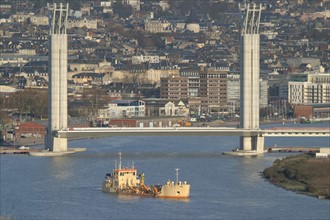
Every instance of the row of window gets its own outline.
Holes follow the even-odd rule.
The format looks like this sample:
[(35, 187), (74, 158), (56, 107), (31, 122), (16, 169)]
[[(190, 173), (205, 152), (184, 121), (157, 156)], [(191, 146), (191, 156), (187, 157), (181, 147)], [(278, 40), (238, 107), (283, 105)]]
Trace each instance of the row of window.
[(227, 78), (227, 74), (203, 74), (199, 77), (202, 78)]

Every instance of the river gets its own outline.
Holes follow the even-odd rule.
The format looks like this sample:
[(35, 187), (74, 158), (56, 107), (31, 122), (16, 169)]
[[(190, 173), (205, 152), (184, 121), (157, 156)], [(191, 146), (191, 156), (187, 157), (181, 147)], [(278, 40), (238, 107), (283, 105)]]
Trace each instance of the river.
[[(271, 166), (274, 160), (293, 154), (289, 153), (267, 153), (262, 156), (254, 157), (241, 157), (223, 156), (221, 152), (231, 150), (239, 145), (239, 137), (166, 137), (116, 137), (70, 141), (70, 147), (86, 147), (88, 151), (80, 153), (58, 157), (34, 157), (23, 155), (1, 155), (0, 160), (0, 216), (12, 219), (76, 219), (202, 219), (330, 219), (330, 200), (322, 200), (288, 191), (273, 185), (263, 179), (260, 174), (265, 168)], [(105, 175), (113, 169), (118, 152), (123, 152), (123, 165), (134, 162), (139, 171), (145, 173), (146, 179), (146, 184), (164, 184), (168, 179), (175, 180), (175, 168), (180, 168), (179, 179), (188, 181), (191, 185), (191, 191), (190, 198), (186, 200), (177, 200), (150, 198), (134, 196), (125, 196), (103, 193), (100, 188)], [(265, 146), (330, 147), (329, 138), (291, 137), (293, 138), (268, 137), (265, 141)], [(285, 126), (292, 126), (329, 127), (328, 122), (307, 125), (291, 124)], [(283, 126), (282, 124), (271, 124), (263, 127)]]

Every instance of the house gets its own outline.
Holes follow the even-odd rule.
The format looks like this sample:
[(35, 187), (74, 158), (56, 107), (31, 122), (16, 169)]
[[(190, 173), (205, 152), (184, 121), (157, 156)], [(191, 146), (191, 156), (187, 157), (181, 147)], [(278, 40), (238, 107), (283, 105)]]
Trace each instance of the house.
[(98, 74), (99, 73), (82, 72), (83, 73), (79, 73), (72, 76), (72, 78), (75, 84), (85, 84), (102, 85), (103, 83), (103, 78), (105, 74), (102, 73)]
[(329, 147), (327, 148), (320, 148), (320, 152), (318, 153), (316, 153), (316, 158), (329, 158), (330, 156), (330, 149)]

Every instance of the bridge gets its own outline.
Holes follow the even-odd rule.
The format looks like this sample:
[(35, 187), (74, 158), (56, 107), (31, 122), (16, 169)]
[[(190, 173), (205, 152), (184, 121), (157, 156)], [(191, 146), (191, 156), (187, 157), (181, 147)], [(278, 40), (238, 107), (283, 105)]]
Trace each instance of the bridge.
[(261, 129), (255, 130), (245, 129), (241, 128), (223, 127), (152, 127), (154, 128), (146, 127), (141, 128), (139, 127), (129, 127), (107, 128), (93, 128), (88, 127), (84, 128), (77, 128), (63, 129), (57, 132), (57, 136), (61, 138), (87, 138), (119, 136), (238, 136), (249, 137), (253, 136), (264, 137), (307, 137), (330, 137), (330, 128), (280, 128), (273, 128), (262, 130)]
[(68, 138), (84, 138), (118, 136), (221, 136), (240, 136), (240, 150), (250, 153), (252, 150), (260, 153), (264, 153), (264, 138), (268, 136), (281, 137), (279, 136), (302, 137), (330, 137), (330, 132), (328, 127), (323, 130), (307, 128), (305, 129), (292, 129), (282, 128), (261, 130), (259, 127), (259, 101), (260, 57), (259, 53), (260, 41), (259, 28), (262, 5), (250, 4), (245, 5), (240, 9), (245, 12), (245, 17), (242, 21), (241, 39), (240, 41), (241, 45), (240, 92), (240, 128), (218, 127), (190, 127), (142, 128), (138, 127), (132, 128), (68, 128), (67, 123), (67, 59), (67, 18), (69, 11), (68, 5), (54, 3), (50, 8), (50, 22), (49, 54), (50, 58), (49, 79), (50, 88), (49, 93), (49, 99), (47, 137), (45, 143), (45, 148), (53, 152), (68, 152), (67, 141)]

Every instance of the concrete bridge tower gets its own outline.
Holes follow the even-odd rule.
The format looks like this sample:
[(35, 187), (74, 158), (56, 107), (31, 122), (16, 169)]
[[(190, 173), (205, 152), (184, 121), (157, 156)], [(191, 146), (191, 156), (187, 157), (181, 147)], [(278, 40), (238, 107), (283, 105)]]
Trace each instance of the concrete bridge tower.
[(67, 127), (67, 51), (67, 20), (69, 9), (69, 5), (60, 3), (58, 4), (55, 3), (51, 5), (48, 5), (49, 11), (50, 28), (49, 37), (49, 78), (48, 123), (47, 133), (45, 147), (50, 150), (56, 152), (62, 152), (67, 151), (67, 139), (57, 137), (57, 131)]
[[(240, 6), (241, 11), (245, 12), (242, 20), (242, 25), (240, 43), (240, 109), (240, 127), (249, 130), (259, 130), (259, 98), (260, 54), (260, 38), (259, 29), (262, 5), (251, 4)], [(258, 151), (263, 151), (264, 143), (264, 138), (262, 137), (248, 135), (240, 137), (240, 149), (246, 151), (256, 150)]]

